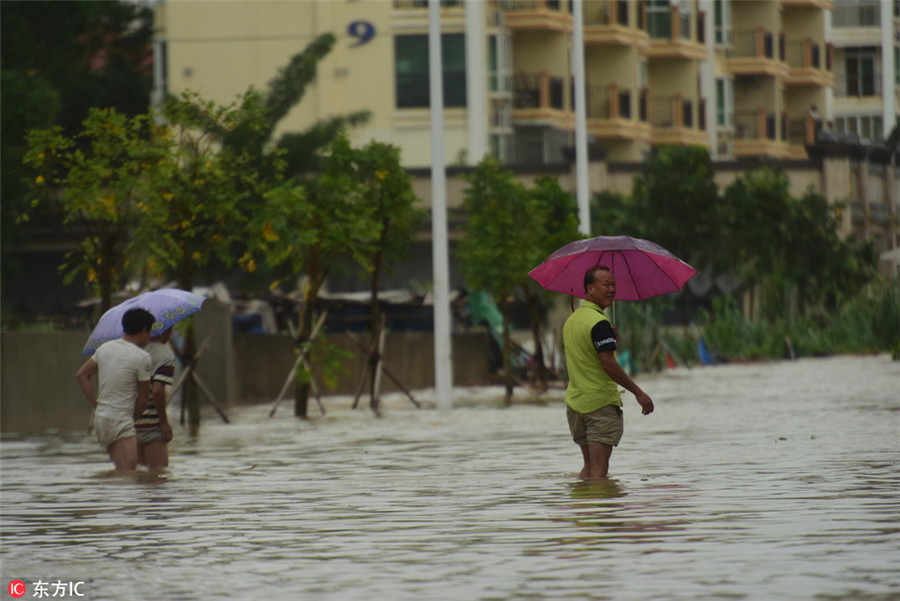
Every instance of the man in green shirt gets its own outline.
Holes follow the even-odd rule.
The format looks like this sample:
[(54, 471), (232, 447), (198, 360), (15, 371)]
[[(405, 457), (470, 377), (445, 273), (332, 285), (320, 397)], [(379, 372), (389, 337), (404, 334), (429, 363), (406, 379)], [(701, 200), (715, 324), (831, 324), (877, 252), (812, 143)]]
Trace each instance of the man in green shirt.
[(612, 304), (615, 297), (615, 278), (606, 266), (594, 266), (587, 271), (584, 278), (585, 300), (566, 320), (563, 330), (563, 337), (569, 380), (566, 393), (567, 415), (573, 439), (582, 449), (584, 465), (578, 477), (593, 480), (607, 478), (609, 462), (613, 447), (617, 445), (623, 433), (623, 423), (619, 385), (635, 395), (644, 415), (651, 414), (654, 408), (652, 399), (626, 374), (615, 358), (617, 335), (604, 312)]

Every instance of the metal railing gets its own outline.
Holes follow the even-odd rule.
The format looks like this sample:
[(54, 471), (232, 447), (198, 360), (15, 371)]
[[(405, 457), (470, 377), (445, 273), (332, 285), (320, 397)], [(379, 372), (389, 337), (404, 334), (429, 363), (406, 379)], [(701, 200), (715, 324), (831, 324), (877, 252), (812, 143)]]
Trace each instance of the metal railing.
[(629, 23), (628, 8), (628, 0), (598, 0), (583, 3), (584, 24), (589, 26), (592, 25), (618, 25), (627, 26)]
[(614, 85), (591, 86), (586, 89), (587, 99), (587, 117), (591, 119), (603, 120), (620, 119), (632, 119), (633, 112), (631, 104), (632, 93), (627, 88), (623, 90)]
[(545, 71), (540, 73), (517, 73), (512, 77), (513, 99), (513, 108), (520, 109), (549, 108), (560, 110), (564, 109), (563, 86), (563, 78), (548, 75)]
[(499, 5), (502, 10), (510, 12), (531, 12), (545, 10), (558, 11), (562, 11), (563, 7), (560, 0), (500, 0)]
[[(393, 0), (393, 7), (396, 9), (428, 9), (428, 0)], [(462, 6), (463, 2), (462, 0), (440, 0), (441, 7), (451, 7)]]
[(766, 113), (761, 110), (749, 110), (735, 111), (735, 140), (758, 140), (763, 139), (774, 140), (778, 139), (777, 123), (781, 120), (781, 140), (787, 140), (787, 119), (786, 114), (782, 114), (779, 120), (774, 113)]
[[(743, 58), (763, 58), (774, 59), (776, 55), (776, 37), (772, 32), (756, 29), (752, 30), (739, 30), (733, 32), (733, 44), (729, 52), (729, 56)], [(783, 58), (784, 50), (782, 45), (779, 55)]]
[(823, 54), (821, 45), (807, 40), (793, 40), (785, 42), (785, 57), (789, 67), (797, 69), (808, 68), (821, 69), (823, 64)]
[(676, 124), (675, 119), (676, 110), (674, 97), (652, 97), (648, 99), (648, 113), (649, 121), (652, 127), (661, 128), (674, 128)]
[(743, 110), (739, 111), (735, 111), (734, 117), (735, 123), (735, 134), (734, 136), (736, 140), (754, 140), (760, 138), (759, 131), (758, 111), (754, 110)]
[(861, 76), (850, 77), (846, 74), (835, 77), (834, 94), (837, 97), (861, 97), (882, 96), (882, 91), (881, 72), (873, 72), (870, 74), (865, 74)]

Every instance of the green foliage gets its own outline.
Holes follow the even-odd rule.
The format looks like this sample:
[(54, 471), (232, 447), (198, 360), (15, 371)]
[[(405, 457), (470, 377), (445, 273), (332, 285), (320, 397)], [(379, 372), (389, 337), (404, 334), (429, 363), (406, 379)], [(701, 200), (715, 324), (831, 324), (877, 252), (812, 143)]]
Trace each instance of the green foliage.
[[(225, 265), (232, 265), (240, 247), (254, 248), (260, 245), (261, 230), (247, 230), (247, 224), (259, 191), (258, 175), (251, 154), (221, 147), (222, 139), (236, 127), (260, 127), (264, 118), (261, 97), (251, 89), (231, 104), (223, 107), (189, 92), (167, 99), (163, 112), (166, 122), (155, 134), (171, 145), (163, 173), (154, 181), (154, 195), (143, 217), (148, 229), (145, 241), (159, 265), (177, 269), (184, 286), (191, 287), (194, 272), (215, 257)], [(238, 263), (247, 270), (255, 268), (251, 256), (245, 254)]]
[(532, 202), (523, 185), (516, 181), (510, 172), (503, 170), (495, 159), (488, 157), (480, 162), (475, 170), (463, 177), (469, 184), (469, 188), (465, 191), (463, 204), (468, 216), (465, 236), (460, 242), (456, 253), (462, 274), (469, 287), (488, 291), (498, 299), (510, 296), (536, 264), (528, 251), (531, 241), (529, 237)]
[(314, 82), (319, 62), (331, 52), (336, 42), (335, 36), (329, 32), (316, 38), (301, 52), (293, 56), (289, 61), (268, 84), (263, 100), (264, 122), (253, 126), (241, 123), (229, 131), (223, 142), (226, 147), (255, 156), (263, 178), (295, 177), (317, 171), (323, 151), (347, 129), (366, 123), (371, 116), (370, 111), (360, 111), (346, 115), (334, 116), (314, 124), (303, 132), (285, 132), (279, 139), (274, 138), (277, 127), (293, 107), (301, 101), (309, 85)]
[[(146, 115), (130, 118), (113, 110), (94, 110), (90, 112), (81, 132), (71, 139), (59, 127), (30, 131), (24, 163), (37, 172), (31, 187), (33, 207), (46, 201), (64, 224), (77, 224), (86, 232), (79, 244), (79, 252), (70, 255), (62, 268), (67, 284), (79, 273), (85, 272), (89, 283), (95, 286), (103, 301), (103, 309), (109, 308), (111, 293), (123, 280), (131, 263), (142, 248), (139, 232), (144, 223), (143, 216), (153, 198), (152, 186), (164, 170), (162, 166), (168, 156), (166, 146), (149, 135), (149, 120)], [(19, 219), (26, 222), (30, 216), (26, 211)]]
[(824, 197), (810, 190), (799, 199), (790, 195), (788, 178), (782, 170), (760, 168), (749, 172), (727, 187), (723, 199), (725, 231), (729, 233), (722, 248), (738, 268), (738, 275), (747, 287), (758, 286), (761, 291), (764, 314), (771, 319), (778, 317), (789, 304), (790, 294), (799, 297), (800, 311), (819, 306), (830, 312), (841, 302), (856, 294), (861, 287), (874, 276), (878, 258), (871, 244), (861, 243), (852, 238), (842, 239), (839, 235), (832, 211)]
[(399, 147), (373, 140), (363, 148), (353, 151), (353, 162), (360, 187), (361, 201), (372, 209), (372, 216), (377, 224), (377, 243), (373, 248), (374, 258), (369, 262), (377, 269), (383, 259), (389, 267), (405, 256), (410, 242), (426, 215), (425, 211), (415, 206), (418, 199), (412, 191), (412, 177), (402, 166)]
[(624, 195), (609, 191), (604, 191), (594, 195), (591, 204), (591, 231), (596, 235), (614, 236), (619, 235), (630, 235), (636, 237), (643, 237), (643, 232), (639, 229), (641, 221), (638, 215), (634, 214), (634, 204)]
[(876, 282), (870, 295), (858, 295), (824, 318), (799, 317), (790, 323), (785, 319), (765, 320), (753, 320), (746, 318), (731, 297), (714, 299), (712, 311), (704, 312), (700, 320), (702, 334), (710, 350), (728, 359), (769, 359), (782, 358), (789, 355), (788, 342), (792, 345), (797, 357), (847, 353), (897, 352), (900, 347), (900, 281)]
[[(286, 182), (269, 190), (265, 195), (264, 211), (259, 219), (264, 221), (264, 247), (267, 259), (271, 265), (286, 264), (291, 277), (303, 274), (308, 278), (304, 296), (304, 315), (301, 321), (301, 336), (309, 336), (318, 291), (331, 267), (338, 257), (346, 254), (351, 256), (365, 266), (369, 266), (381, 225), (375, 218), (375, 206), (371, 203), (372, 181), (361, 178), (359, 160), (367, 155), (353, 149), (344, 135), (335, 140), (322, 160), (322, 170), (315, 179), (302, 183)], [(371, 177), (378, 181), (378, 176), (371, 172)]]
[(639, 237), (651, 240), (687, 261), (703, 265), (716, 263), (720, 255), (721, 215), (718, 191), (714, 179), (715, 167), (707, 149), (700, 147), (662, 146), (657, 148), (641, 174), (635, 179), (632, 194), (633, 205), (627, 213), (630, 223), (622, 223)]
[[(47, 206), (33, 207), (28, 204), (28, 184), (34, 176), (23, 163), (27, 132), (32, 129), (47, 129), (59, 124), (63, 135), (73, 137), (81, 130), (90, 108), (114, 108), (118, 113), (134, 116), (144, 113), (148, 107), (152, 80), (151, 62), (152, 9), (140, 3), (103, 1), (81, 2), (60, 2), (52, 0), (0, 2), (0, 41), (2, 61), (0, 88), (2, 115), (0, 150), (0, 205), (3, 249), (2, 268), (4, 281), (16, 281), (19, 273), (26, 269), (18, 255), (6, 251), (28, 242), (38, 227), (59, 224), (58, 215)], [(24, 212), (28, 213), (29, 223), (25, 224), (19, 219)]]
[(573, 194), (561, 188), (557, 178), (544, 176), (536, 179), (532, 188), (528, 189), (528, 204), (529, 218), (525, 224), (530, 230), (522, 235), (532, 242), (522, 250), (529, 254), (529, 259), (534, 267), (558, 248), (583, 236), (579, 232), (578, 211), (577, 202)]
[(746, 320), (733, 298), (729, 297), (713, 298), (713, 306), (711, 311), (704, 311), (701, 317), (702, 336), (711, 353), (734, 359), (754, 359), (784, 356), (777, 349), (784, 349), (784, 332), (782, 322), (776, 321), (771, 323)]
[[(150, 58), (153, 32), (153, 11), (149, 6), (131, 2), (102, 1), (82, 2), (59, 2), (51, 0), (32, 0), (25, 2), (5, 2), (0, 5), (0, 18), (3, 72), (13, 72), (38, 83), (38, 91), (22, 87), (7, 87), (5, 79), (2, 91), (4, 110), (42, 112), (46, 101), (59, 100), (56, 124), (62, 126), (64, 135), (75, 136), (92, 108), (112, 108), (131, 117), (147, 112), (152, 78)], [(8, 132), (4, 126), (3, 146), (10, 142), (9, 134), (22, 134), (14, 129)], [(47, 95), (41, 102), (29, 102), (36, 93)], [(31, 127), (50, 127), (53, 122), (40, 122)]]

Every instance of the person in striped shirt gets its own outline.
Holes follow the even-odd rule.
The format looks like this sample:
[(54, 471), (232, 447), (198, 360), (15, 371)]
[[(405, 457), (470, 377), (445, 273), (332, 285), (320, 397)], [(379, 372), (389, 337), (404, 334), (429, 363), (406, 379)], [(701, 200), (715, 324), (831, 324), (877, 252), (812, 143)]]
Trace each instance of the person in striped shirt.
[(151, 358), (150, 400), (146, 409), (135, 422), (138, 448), (138, 463), (153, 471), (166, 468), (169, 462), (167, 445), (173, 439), (173, 432), (167, 416), (166, 405), (167, 401), (166, 388), (174, 383), (175, 361), (174, 355), (168, 344), (172, 334), (171, 327), (159, 335), (151, 338), (144, 348)]

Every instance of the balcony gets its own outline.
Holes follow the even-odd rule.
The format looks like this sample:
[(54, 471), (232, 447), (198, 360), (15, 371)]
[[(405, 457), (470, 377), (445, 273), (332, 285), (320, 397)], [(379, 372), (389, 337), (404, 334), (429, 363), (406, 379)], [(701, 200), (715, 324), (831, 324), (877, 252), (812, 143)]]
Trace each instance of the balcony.
[(784, 82), (787, 85), (802, 86), (834, 86), (834, 76), (832, 72), (832, 49), (830, 45), (825, 45), (814, 42), (807, 38), (802, 40), (788, 40), (785, 44), (785, 55), (788, 68), (788, 75)]
[[(646, 50), (649, 46), (649, 37), (644, 28), (643, 9), (643, 4), (637, 4), (623, 0), (598, 0), (583, 4), (584, 24), (584, 39), (586, 44), (610, 44), (636, 47), (640, 50)], [(630, 13), (630, 5), (635, 7), (633, 14)]]
[(832, 10), (834, 5), (834, 0), (782, 0), (782, 6), (786, 8), (816, 8), (824, 10)]
[(566, 110), (564, 95), (564, 77), (552, 76), (544, 70), (538, 73), (518, 73), (513, 76), (512, 83), (513, 119), (517, 122), (524, 122), (548, 124), (558, 128), (573, 129), (574, 117), (570, 110)]
[(762, 108), (735, 111), (735, 126), (734, 153), (736, 157), (766, 156), (781, 158), (788, 158), (789, 154), (787, 139), (788, 118), (786, 114), (777, 115)]
[(650, 127), (647, 121), (647, 111), (640, 109), (640, 95), (631, 89), (621, 88), (615, 83), (598, 86), (589, 86), (586, 90), (587, 100), (586, 105), (587, 127), (590, 134), (597, 138), (639, 139), (650, 140)]
[(735, 75), (766, 75), (785, 78), (789, 76), (789, 69), (786, 61), (784, 35), (768, 31), (761, 27), (748, 30), (737, 30), (733, 32), (733, 44), (728, 52), (727, 67), (730, 72)]
[(817, 133), (821, 127), (821, 122), (817, 122), (812, 116), (808, 115), (798, 118), (793, 118), (785, 117), (787, 132), (787, 140), (789, 148), (789, 153), (791, 158), (801, 160), (808, 158), (806, 150), (806, 146), (815, 145)]
[[(393, 0), (393, 8), (398, 10), (419, 9), (428, 9), (428, 0)], [(464, 1), (460, 0), (441, 0), (440, 4), (442, 8), (461, 7)]]
[(646, 117), (650, 124), (653, 144), (697, 145), (708, 146), (709, 142), (705, 133), (705, 122), (703, 112), (704, 102), (696, 103), (690, 99), (686, 99), (679, 95), (669, 96), (650, 96), (645, 99)]
[(504, 14), (505, 25), (510, 30), (553, 31), (572, 32), (572, 15), (565, 11), (562, 0), (504, 0), (500, 2), (500, 7)]
[[(681, 13), (678, 6), (672, 4), (668, 12), (658, 11), (646, 13), (647, 30), (651, 41), (650, 47), (646, 53), (649, 58), (679, 58), (699, 61), (705, 59), (707, 52), (703, 42), (704, 20), (704, 13), (700, 13), (693, 22), (690, 13)], [(699, 35), (692, 36), (692, 24)]]
[(854, 75), (846, 74), (834, 77), (834, 96), (837, 98), (845, 98), (882, 97), (882, 76), (880, 72), (866, 71), (862, 73)]

